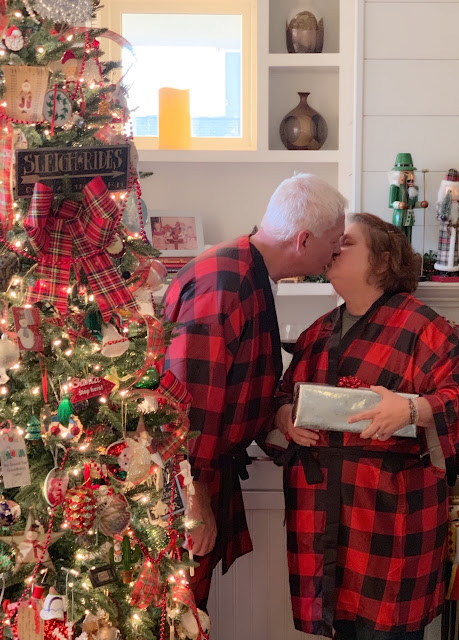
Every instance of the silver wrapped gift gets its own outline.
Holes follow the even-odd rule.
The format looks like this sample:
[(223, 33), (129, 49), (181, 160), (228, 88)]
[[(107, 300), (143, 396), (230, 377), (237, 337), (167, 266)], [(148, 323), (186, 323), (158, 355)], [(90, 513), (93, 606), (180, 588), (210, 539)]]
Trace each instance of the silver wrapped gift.
[[(337, 431), (343, 431), (360, 433), (370, 424), (371, 420), (364, 420), (351, 424), (346, 421), (351, 416), (364, 411), (372, 409), (381, 401), (381, 396), (367, 388), (357, 388), (337, 387), (312, 383), (303, 383), (299, 382), (295, 384), (293, 407), (293, 420), (294, 426), (299, 427)], [(416, 437), (416, 425), (410, 424), (394, 432), (393, 436)], [(407, 398), (418, 398), (416, 394), (399, 393), (398, 395)]]

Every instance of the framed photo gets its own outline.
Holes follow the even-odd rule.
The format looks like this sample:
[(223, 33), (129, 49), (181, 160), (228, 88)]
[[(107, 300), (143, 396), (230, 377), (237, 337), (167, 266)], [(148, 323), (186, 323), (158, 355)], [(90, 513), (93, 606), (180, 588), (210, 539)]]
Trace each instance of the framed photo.
[(152, 244), (152, 246), (160, 251), (162, 256), (177, 257), (193, 257), (198, 255), (204, 251), (204, 243), (202, 225), (200, 218), (198, 216), (184, 213), (169, 211), (149, 211), (147, 223), (145, 226), (147, 235)]
[(94, 588), (100, 587), (117, 581), (117, 573), (112, 565), (104, 565), (102, 566), (93, 568), (88, 572), (91, 583)]

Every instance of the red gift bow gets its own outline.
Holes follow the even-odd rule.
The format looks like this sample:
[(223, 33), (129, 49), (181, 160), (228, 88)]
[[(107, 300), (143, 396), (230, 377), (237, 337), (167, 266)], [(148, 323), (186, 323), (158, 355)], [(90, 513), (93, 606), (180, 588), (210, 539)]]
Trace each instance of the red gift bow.
[(124, 281), (116, 270), (106, 249), (110, 243), (119, 223), (119, 211), (117, 205), (110, 196), (104, 181), (98, 176), (89, 182), (83, 189), (83, 204), (68, 200), (64, 201), (57, 210), (52, 211), (53, 189), (39, 182), (35, 185), (28, 216), (24, 222), (24, 227), (38, 256), (38, 264), (36, 272), (37, 280), (34, 286), (26, 292), (24, 304), (33, 304), (45, 298), (55, 305), (60, 314), (67, 314), (67, 300), (71, 265), (79, 278), (79, 267), (83, 268), (96, 299), (105, 323), (109, 320), (113, 309), (120, 307), (137, 309), (135, 301)]

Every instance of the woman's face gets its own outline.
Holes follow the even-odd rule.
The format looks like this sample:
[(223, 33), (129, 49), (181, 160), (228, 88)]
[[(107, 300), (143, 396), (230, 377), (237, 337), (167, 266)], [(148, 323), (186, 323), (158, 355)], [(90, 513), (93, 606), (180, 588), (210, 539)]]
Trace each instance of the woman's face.
[(341, 240), (341, 251), (328, 266), (327, 271), (327, 277), (337, 290), (344, 289), (348, 291), (350, 287), (367, 286), (371, 269), (369, 260), (370, 252), (367, 242), (367, 238), (361, 224), (354, 222), (347, 226)]

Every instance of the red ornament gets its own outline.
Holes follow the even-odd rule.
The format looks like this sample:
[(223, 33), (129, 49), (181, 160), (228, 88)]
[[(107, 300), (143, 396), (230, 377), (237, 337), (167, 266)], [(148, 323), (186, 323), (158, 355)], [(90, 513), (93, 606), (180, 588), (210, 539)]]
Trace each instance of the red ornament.
[(66, 620), (51, 619), (45, 621), (44, 630), (44, 640), (69, 640), (69, 631)]
[(77, 534), (81, 534), (89, 531), (94, 521), (96, 514), (96, 509), (97, 505), (93, 490), (87, 487), (81, 486), (69, 490), (66, 492), (63, 505), (65, 518), (72, 532)]

